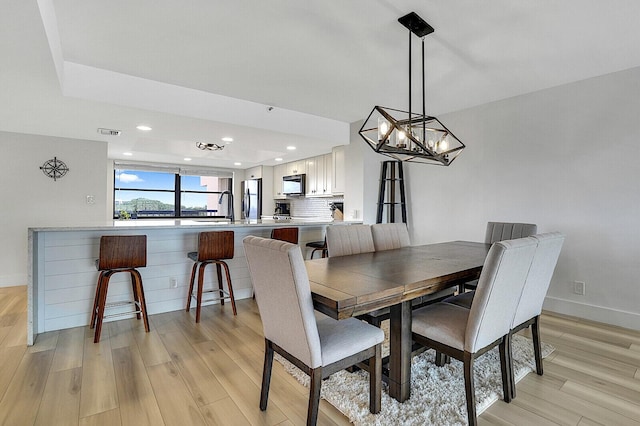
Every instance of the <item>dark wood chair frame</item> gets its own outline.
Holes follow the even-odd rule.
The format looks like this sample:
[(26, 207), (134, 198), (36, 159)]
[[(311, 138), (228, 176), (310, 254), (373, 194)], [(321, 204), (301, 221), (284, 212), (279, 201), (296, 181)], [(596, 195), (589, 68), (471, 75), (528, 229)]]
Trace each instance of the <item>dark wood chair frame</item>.
[(495, 347), (499, 346), (500, 359), (503, 389), (503, 397), (505, 402), (509, 403), (512, 399), (511, 355), (510, 334), (502, 337), (476, 352), (472, 353), (454, 348), (423, 336), (413, 333), (413, 340), (421, 345), (432, 348), (436, 350), (436, 365), (441, 366), (445, 365), (445, 357), (450, 356), (458, 360), (463, 362), (467, 410), (468, 414), (468, 424), (471, 426), (477, 425), (477, 419), (475, 405), (475, 393), (473, 371), (474, 360)]
[(301, 361), (268, 339), (265, 339), (265, 352), (260, 402), (260, 409), (263, 411), (267, 409), (268, 396), (273, 362), (274, 352), (278, 353), (305, 373), (310, 376), (310, 390), (307, 417), (307, 426), (315, 426), (317, 421), (320, 399), (320, 394), (322, 381), (334, 373), (354, 365), (368, 360), (370, 379), (370, 412), (375, 414), (381, 411), (382, 370), (381, 353), (381, 343), (363, 351), (324, 367), (311, 368)]
[(298, 244), (299, 229), (296, 227), (285, 227), (281, 228), (276, 228), (272, 229), (271, 234), (271, 238), (292, 243), (293, 244)]
[[(133, 314), (135, 313), (138, 320), (143, 319), (146, 333), (150, 331), (141, 274), (136, 268), (146, 266), (146, 235), (141, 236), (103, 236), (100, 241), (100, 256), (97, 262), (100, 273), (97, 281), (96, 290), (90, 323), (90, 330), (95, 328), (94, 343), (100, 342), (103, 318)], [(114, 273), (125, 272), (130, 273), (134, 301), (106, 303), (109, 282)], [(126, 312), (105, 315), (105, 310), (111, 307), (121, 306), (134, 303), (135, 310)]]
[[(511, 336), (521, 330), (531, 327), (534, 350), (536, 369), (536, 374), (542, 376), (543, 374), (543, 366), (541, 346), (539, 322), (539, 316), (536, 316), (515, 327), (510, 331), (509, 338), (511, 342)], [(512, 366), (510, 366), (511, 372), (510, 377), (511, 383), (510, 387), (511, 391), (511, 397), (513, 400), (516, 396), (515, 381), (515, 377)], [(510, 359), (512, 360), (511, 353), (511, 344), (508, 349), (510, 355)]]

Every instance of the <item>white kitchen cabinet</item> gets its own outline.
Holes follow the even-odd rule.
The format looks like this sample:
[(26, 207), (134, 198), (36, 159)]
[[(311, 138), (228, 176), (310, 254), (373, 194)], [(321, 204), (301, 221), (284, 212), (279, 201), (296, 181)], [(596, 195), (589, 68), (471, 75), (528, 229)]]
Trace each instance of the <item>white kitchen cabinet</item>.
[(344, 194), (345, 189), (345, 150), (344, 146), (339, 146), (333, 148), (332, 155), (332, 171), (331, 192), (334, 194)]
[(263, 174), (262, 171), (262, 166), (256, 166), (251, 168), (245, 169), (245, 179), (261, 179)]
[(306, 196), (311, 197), (326, 196), (331, 195), (332, 155), (329, 154), (318, 156), (307, 159), (306, 164)]
[(287, 197), (282, 193), (283, 185), (283, 176), (287, 176), (287, 164), (279, 164), (273, 167), (273, 199), (284, 199)]
[(292, 175), (305, 174), (306, 172), (306, 160), (298, 160), (300, 161), (289, 162), (291, 163), (286, 163), (286, 174), (287, 176)]

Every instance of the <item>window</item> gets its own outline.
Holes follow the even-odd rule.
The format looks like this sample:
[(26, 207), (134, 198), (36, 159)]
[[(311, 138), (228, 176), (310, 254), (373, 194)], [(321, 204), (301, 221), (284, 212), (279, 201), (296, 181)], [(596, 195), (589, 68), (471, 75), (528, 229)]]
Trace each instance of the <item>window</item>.
[(114, 218), (119, 219), (135, 218), (184, 217), (227, 217), (227, 202), (219, 203), (223, 191), (232, 189), (232, 174), (228, 172), (180, 170), (176, 168), (156, 169), (146, 166), (121, 165), (114, 169)]

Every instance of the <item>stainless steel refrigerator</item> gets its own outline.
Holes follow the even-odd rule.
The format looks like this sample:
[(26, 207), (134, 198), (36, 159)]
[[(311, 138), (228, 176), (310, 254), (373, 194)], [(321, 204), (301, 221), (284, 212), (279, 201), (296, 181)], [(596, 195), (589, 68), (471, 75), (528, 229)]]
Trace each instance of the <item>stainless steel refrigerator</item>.
[(242, 210), (241, 219), (260, 219), (262, 214), (262, 179), (250, 179), (242, 182)]

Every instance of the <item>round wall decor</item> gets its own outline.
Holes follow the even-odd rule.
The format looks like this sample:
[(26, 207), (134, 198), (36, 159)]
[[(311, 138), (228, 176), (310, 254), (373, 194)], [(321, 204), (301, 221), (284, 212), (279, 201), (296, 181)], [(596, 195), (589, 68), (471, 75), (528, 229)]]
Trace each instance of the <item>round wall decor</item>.
[(65, 176), (69, 169), (66, 164), (62, 161), (54, 157), (54, 158), (46, 161), (40, 168), (46, 176), (54, 179), (54, 181), (61, 177)]

